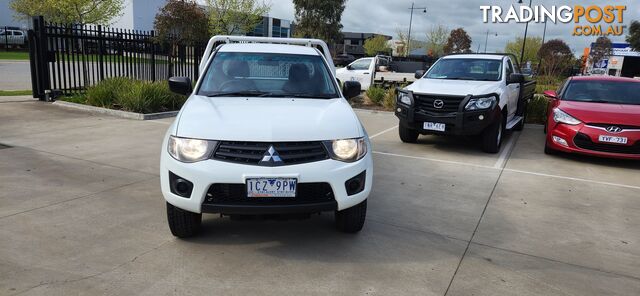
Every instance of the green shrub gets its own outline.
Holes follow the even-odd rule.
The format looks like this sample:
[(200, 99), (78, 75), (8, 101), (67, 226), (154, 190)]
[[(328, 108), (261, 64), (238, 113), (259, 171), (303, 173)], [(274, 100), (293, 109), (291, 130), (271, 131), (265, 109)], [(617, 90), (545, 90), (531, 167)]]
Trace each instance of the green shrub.
[(385, 96), (385, 89), (377, 86), (371, 86), (366, 92), (367, 96), (373, 103), (377, 105), (381, 105), (382, 101), (383, 100)]
[(109, 78), (93, 86), (88, 89), (85, 97), (87, 101), (83, 102), (81, 98), (73, 98), (74, 101), (80, 102), (95, 106), (122, 110), (141, 113), (150, 113), (177, 110), (184, 104), (186, 97), (172, 93), (169, 89), (168, 83), (164, 81), (152, 82), (146, 82), (123, 77), (117, 77), (115, 78)]
[(178, 109), (184, 103), (184, 99), (181, 96), (174, 94), (170, 91), (166, 82), (149, 82), (135, 81), (129, 88), (119, 91), (116, 98), (117, 102), (122, 108), (123, 110), (141, 113), (151, 113)]
[(90, 105), (108, 108), (112, 108), (114, 103), (116, 102), (117, 92), (126, 89), (130, 88), (134, 81), (132, 79), (124, 77), (115, 77), (106, 79), (93, 86), (89, 87), (86, 94), (86, 103)]
[(529, 102), (527, 108), (527, 123), (545, 124), (544, 123), (546, 119), (547, 115), (548, 99), (544, 95), (540, 95), (536, 94)]
[(549, 76), (540, 76), (536, 78), (537, 83), (536, 88), (536, 93), (541, 95), (544, 91), (549, 90), (557, 90), (562, 81), (563, 80), (559, 77)]
[(382, 104), (385, 109), (389, 111), (393, 111), (395, 107), (396, 101), (396, 89), (392, 87), (388, 89), (384, 97)]

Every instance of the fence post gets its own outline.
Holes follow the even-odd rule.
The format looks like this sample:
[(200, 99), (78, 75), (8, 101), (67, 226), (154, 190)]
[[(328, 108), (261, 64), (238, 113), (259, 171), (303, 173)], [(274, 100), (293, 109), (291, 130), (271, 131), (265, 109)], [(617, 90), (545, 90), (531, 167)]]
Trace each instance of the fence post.
[(32, 82), (32, 91), (34, 98), (38, 98), (41, 100), (45, 100), (45, 91), (50, 90), (50, 83), (49, 76), (47, 40), (46, 27), (43, 16), (33, 17), (33, 31), (32, 38), (34, 42), (30, 45), (30, 58)]
[(156, 59), (155, 50), (155, 31), (153, 30), (150, 32), (151, 36), (151, 79), (154, 83), (156, 80), (156, 64), (155, 57)]
[(5, 51), (9, 51), (8, 44), (8, 27), (6, 26), (4, 27), (5, 39)]
[(102, 30), (102, 25), (98, 25), (98, 57), (99, 77), (99, 81), (103, 81), (104, 79), (104, 61), (103, 57), (104, 53), (104, 40)]

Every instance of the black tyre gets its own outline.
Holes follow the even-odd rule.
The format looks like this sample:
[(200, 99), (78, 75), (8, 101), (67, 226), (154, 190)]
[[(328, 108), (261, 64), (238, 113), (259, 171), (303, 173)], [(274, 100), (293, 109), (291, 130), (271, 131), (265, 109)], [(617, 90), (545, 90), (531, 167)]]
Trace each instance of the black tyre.
[(484, 152), (491, 153), (498, 153), (502, 142), (502, 138), (504, 134), (504, 127), (503, 116), (499, 116), (482, 134), (482, 148)]
[(399, 127), (399, 135), (402, 142), (409, 143), (416, 143), (418, 138), (419, 134), (418, 132), (412, 129), (404, 127), (401, 124)]
[(356, 233), (360, 231), (363, 227), (365, 220), (366, 216), (367, 204), (367, 200), (365, 200), (359, 204), (347, 209), (340, 211), (335, 211), (335, 218), (336, 228), (340, 231), (347, 233)]
[(544, 153), (548, 155), (557, 155), (558, 153), (558, 151), (553, 149), (549, 147), (546, 141), (545, 142)]
[(200, 230), (201, 223), (201, 219), (202, 215), (197, 213), (190, 212), (176, 207), (166, 202), (168, 223), (171, 231), (173, 235), (180, 238), (184, 238), (191, 237), (197, 234)]

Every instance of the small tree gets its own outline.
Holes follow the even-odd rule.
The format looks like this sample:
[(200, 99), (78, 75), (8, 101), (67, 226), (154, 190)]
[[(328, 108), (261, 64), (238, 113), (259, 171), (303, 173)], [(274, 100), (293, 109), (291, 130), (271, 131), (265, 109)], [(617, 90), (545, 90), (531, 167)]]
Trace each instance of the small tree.
[(52, 22), (82, 24), (108, 24), (111, 20), (120, 15), (123, 8), (123, 0), (13, 0), (9, 6), (16, 12), (18, 18), (28, 18), (41, 15), (48, 21)]
[(598, 38), (591, 48), (591, 52), (589, 54), (589, 59), (591, 63), (595, 64), (601, 61), (605, 58), (611, 55), (613, 51), (611, 43), (611, 39), (603, 36)]
[(208, 7), (210, 29), (213, 35), (234, 35), (242, 34), (253, 31), (262, 20), (262, 16), (268, 13), (270, 9), (270, 5), (263, 2), (258, 3), (256, 0), (206, 0)]
[(628, 34), (625, 41), (629, 42), (632, 48), (637, 51), (640, 51), (640, 22), (638, 21), (633, 21), (629, 27), (629, 36)]
[(342, 39), (341, 28), (342, 30), (341, 17), (344, 10), (346, 0), (327, 0), (323, 1), (313, 0), (293, 0), (295, 11), (295, 19), (296, 25), (295, 37), (301, 37), (316, 38), (324, 40), (328, 43), (336, 44)]
[(444, 48), (447, 43), (448, 36), (449, 34), (449, 30), (446, 26), (442, 25), (433, 25), (426, 35), (427, 45), (427, 53), (433, 56), (442, 56), (444, 53)]
[(542, 64), (542, 70), (546, 75), (557, 76), (571, 65), (573, 55), (568, 45), (563, 41), (559, 39), (555, 39), (547, 42), (542, 45), (539, 52), (539, 57)]
[[(524, 56), (520, 62), (521, 63), (526, 63), (528, 60), (535, 64), (539, 63), (538, 53), (542, 45), (542, 37), (527, 37), (525, 47)], [(505, 53), (509, 53), (514, 55), (520, 60), (521, 58), (523, 38), (518, 36), (514, 41), (509, 41), (505, 47)]]
[(387, 39), (383, 36), (379, 35), (375, 35), (377, 36), (365, 40), (364, 45), (365, 53), (369, 56), (374, 56), (379, 53), (382, 52), (388, 53), (391, 50), (387, 43)]
[(455, 53), (466, 53), (471, 52), (470, 48), (472, 42), (470, 37), (467, 33), (463, 28), (458, 28), (451, 31), (446, 44), (444, 47), (444, 52), (448, 54)]
[(161, 9), (155, 18), (154, 27), (159, 38), (166, 41), (169, 40), (176, 43), (193, 43), (205, 41), (209, 36), (207, 27), (208, 23), (208, 18), (204, 9), (192, 0), (168, 0), (166, 4)]

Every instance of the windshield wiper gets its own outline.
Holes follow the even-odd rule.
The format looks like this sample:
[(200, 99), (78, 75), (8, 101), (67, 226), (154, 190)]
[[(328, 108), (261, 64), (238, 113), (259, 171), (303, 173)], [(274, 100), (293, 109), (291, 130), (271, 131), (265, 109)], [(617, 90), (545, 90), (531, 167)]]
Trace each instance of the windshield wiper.
[(206, 96), (209, 97), (214, 97), (233, 96), (247, 96), (258, 97), (271, 95), (272, 93), (254, 90), (247, 90), (243, 91), (223, 92), (207, 94)]

